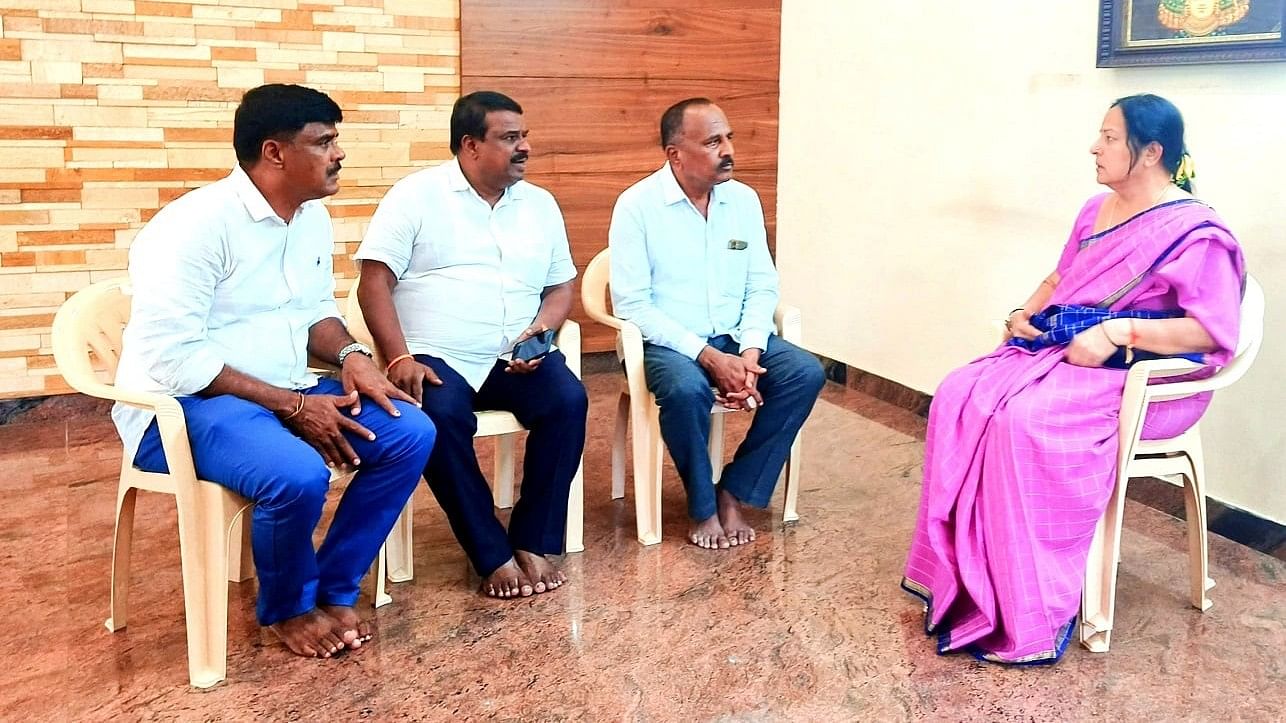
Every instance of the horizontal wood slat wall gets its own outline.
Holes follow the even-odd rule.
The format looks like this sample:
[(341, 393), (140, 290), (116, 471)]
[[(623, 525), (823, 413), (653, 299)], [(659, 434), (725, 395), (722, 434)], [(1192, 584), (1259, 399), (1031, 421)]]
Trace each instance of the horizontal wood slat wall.
[[(580, 271), (605, 244), (612, 207), (620, 192), (664, 163), (658, 137), (659, 115), (674, 101), (693, 96), (708, 96), (724, 108), (735, 131), (736, 177), (756, 189), (763, 201), (771, 245), (775, 238), (780, 0), (528, 0), (461, 0), (461, 93), (484, 89), (503, 91), (523, 105), (533, 148), (527, 179), (552, 191), (563, 210), (575, 263)], [(585, 324), (585, 350), (604, 351), (614, 347), (610, 330), (587, 321), (578, 302), (572, 316)]]
[(302, 83), (328, 92), (344, 109), (340, 141), (347, 153), (339, 194), (328, 201), (336, 233), (334, 260), (339, 295), (345, 295), (356, 272), (351, 257), (379, 200), (392, 183), (416, 169), (448, 159), (448, 118), (459, 88), (458, 6), (455, 0), (210, 0), (155, 2), (140, 0), (0, 0), (0, 237), (0, 399), (69, 392), (53, 363), (49, 330), (55, 310), (70, 295), (93, 281), (125, 274), (129, 245), (140, 227), (166, 203), (193, 188), (225, 176), (236, 162), (231, 146), (232, 112), (245, 89), (267, 82)]

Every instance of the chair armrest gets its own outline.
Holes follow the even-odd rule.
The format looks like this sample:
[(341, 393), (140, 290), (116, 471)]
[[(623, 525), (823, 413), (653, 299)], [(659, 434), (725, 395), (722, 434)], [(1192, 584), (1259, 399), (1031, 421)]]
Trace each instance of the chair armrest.
[(615, 324), (618, 331), (618, 353), (623, 364), (627, 382), (630, 390), (631, 397), (635, 399), (646, 399), (647, 391), (644, 367), (643, 342), (641, 331), (636, 325), (630, 322), (617, 319)]
[(592, 320), (617, 330), (621, 330), (623, 323), (627, 323), (603, 310), (597, 309), (583, 303), (582, 305), (586, 313)]
[(565, 356), (567, 366), (577, 378), (581, 378), (582, 366), (582, 338), (580, 325), (574, 320), (566, 319), (555, 336), (555, 343)]
[(88, 396), (115, 401), (157, 413), (164, 411), (172, 413), (176, 411), (181, 418), (182, 410), (175, 398), (162, 394), (129, 390), (101, 382), (96, 379), (72, 378), (64, 373), (64, 379), (77, 391)]
[(779, 338), (798, 346), (802, 341), (802, 316), (799, 308), (784, 304), (779, 304), (774, 314), (774, 322)]

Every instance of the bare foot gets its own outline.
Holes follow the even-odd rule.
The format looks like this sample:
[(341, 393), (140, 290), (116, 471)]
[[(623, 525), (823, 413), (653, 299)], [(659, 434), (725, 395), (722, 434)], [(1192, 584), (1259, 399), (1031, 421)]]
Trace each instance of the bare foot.
[(338, 633), (334, 619), (317, 608), (269, 626), (272, 631), (277, 634), (290, 650), (299, 656), (328, 658), (345, 647), (345, 643)]
[(704, 521), (690, 523), (689, 534), (689, 539), (693, 544), (706, 549), (726, 549), (730, 547), (730, 540), (726, 535), (718, 515), (712, 515)]
[(717, 493), (718, 518), (727, 537), (730, 545), (744, 545), (755, 540), (755, 532), (753, 528), (741, 515), (741, 503), (731, 494), (720, 488)]
[(505, 599), (519, 597), (527, 597), (533, 595), (535, 591), (533, 584), (513, 558), (484, 578), (480, 586), (480, 591), (488, 596)]
[(533, 583), (534, 591), (540, 593), (554, 590), (567, 581), (566, 575), (559, 570), (542, 555), (521, 550), (515, 550), (515, 560), (520, 568)]
[(374, 636), (369, 622), (361, 618), (353, 607), (336, 605), (319, 605), (319, 609), (332, 618), (336, 624), (336, 631), (348, 648), (359, 648), (364, 643), (370, 641)]

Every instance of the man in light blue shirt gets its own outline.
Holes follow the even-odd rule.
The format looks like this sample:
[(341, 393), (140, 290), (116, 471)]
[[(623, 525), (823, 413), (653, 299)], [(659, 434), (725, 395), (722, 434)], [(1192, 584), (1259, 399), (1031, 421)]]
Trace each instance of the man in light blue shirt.
[[(611, 286), (614, 314), (637, 325), (643, 334), (647, 385), (659, 404), (661, 433), (687, 489), (691, 542), (706, 549), (726, 548), (755, 540), (755, 532), (741, 514), (741, 504), (766, 508), (793, 441), (824, 385), (824, 374), (817, 358), (774, 335), (773, 315), (778, 301), (777, 275), (768, 250), (762, 208), (755, 191), (733, 179), (733, 133), (722, 110), (706, 98), (691, 98), (672, 105), (661, 117), (661, 144), (668, 160), (663, 167), (626, 190), (617, 201), (610, 226)], [(711, 407), (716, 401), (730, 408), (759, 409), (744, 440), (716, 486), (707, 452)]]

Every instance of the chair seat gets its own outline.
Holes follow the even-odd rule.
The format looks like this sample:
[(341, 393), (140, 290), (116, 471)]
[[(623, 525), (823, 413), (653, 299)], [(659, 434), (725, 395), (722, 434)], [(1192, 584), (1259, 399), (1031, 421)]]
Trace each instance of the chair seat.
[(474, 437), (485, 437), (502, 435), (525, 431), (525, 427), (521, 425), (511, 412), (492, 410), (475, 412), (478, 427)]

